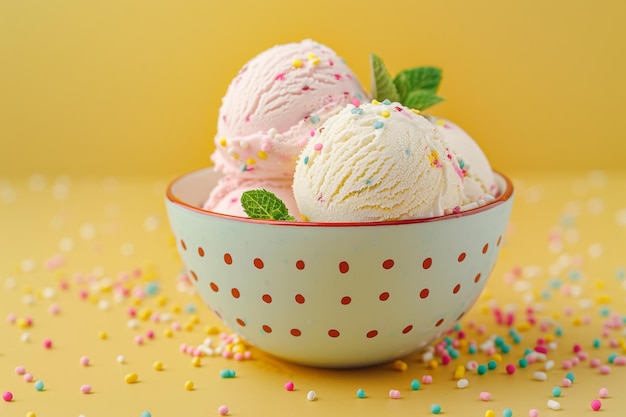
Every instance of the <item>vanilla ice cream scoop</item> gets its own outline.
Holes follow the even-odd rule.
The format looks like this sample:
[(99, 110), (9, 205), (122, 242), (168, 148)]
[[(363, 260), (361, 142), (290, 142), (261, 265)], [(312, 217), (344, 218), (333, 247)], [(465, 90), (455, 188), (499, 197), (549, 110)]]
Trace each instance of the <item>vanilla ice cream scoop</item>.
[(215, 139), (216, 148), (211, 157), (216, 170), (228, 175), (236, 175), (261, 179), (291, 179), (299, 153), (309, 140), (311, 131), (320, 126), (328, 118), (349, 103), (358, 103), (368, 97), (357, 78), (344, 61), (331, 49), (312, 40), (304, 40), (275, 46), (264, 51), (245, 64), (230, 84), (222, 100)]
[(294, 175), (293, 190), (295, 199), (303, 219), (320, 222), (355, 222), (382, 221), (440, 216), (450, 211), (458, 211), (463, 200), (463, 173), (441, 133), (427, 119), (401, 104), (386, 100), (381, 103), (375, 102), (348, 106), (326, 121), (315, 133), (300, 155)]

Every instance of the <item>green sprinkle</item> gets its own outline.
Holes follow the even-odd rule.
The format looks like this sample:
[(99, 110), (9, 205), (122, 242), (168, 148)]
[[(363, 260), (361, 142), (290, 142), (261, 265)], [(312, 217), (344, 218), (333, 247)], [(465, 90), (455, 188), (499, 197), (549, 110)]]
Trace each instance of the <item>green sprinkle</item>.
[(309, 161), (309, 157), (308, 155), (304, 157), (303, 160), (304, 165), (307, 165)]
[(39, 380), (37, 380), (34, 385), (35, 389), (38, 391), (43, 391), (44, 389), (44, 385), (43, 381)]
[(601, 346), (601, 342), (600, 339), (594, 339), (593, 342), (593, 347), (595, 348), (599, 348)]
[(151, 413), (148, 411), (143, 411), (140, 416), (141, 417), (152, 417)]
[(363, 110), (363, 109), (359, 107), (355, 107), (351, 109), (351, 113), (354, 114), (360, 114), (358, 115), (362, 114)]
[(526, 368), (528, 365), (528, 360), (525, 358), (520, 358), (518, 362), (520, 368)]
[(573, 373), (569, 372), (568, 372), (565, 377), (571, 381), (571, 382), (575, 382), (574, 381), (575, 378)]
[(359, 388), (356, 392), (356, 396), (359, 398), (365, 398), (366, 396), (366, 395), (365, 391), (361, 388)]
[(458, 351), (454, 349), (450, 349), (448, 352), (451, 358), (453, 359), (457, 359), (460, 355)]
[(487, 372), (488, 368), (486, 365), (482, 364), (477, 366), (477, 372), (479, 375), (483, 375)]
[[(506, 354), (510, 352), (511, 348), (509, 345), (504, 344), (501, 348), (501, 352)], [(520, 341), (516, 342), (519, 343), (519, 342)], [(514, 341), (515, 343), (515, 338)]]
[(608, 362), (612, 364), (617, 357), (618, 355), (615, 353), (613, 353), (608, 356)]
[(419, 390), (421, 386), (419, 380), (415, 379), (413, 380), (412, 380), (410, 385), (412, 390)]
[(384, 125), (385, 124), (381, 121), (377, 121), (373, 123), (373, 127), (376, 129), (381, 129)]
[(561, 336), (563, 335), (563, 331), (561, 327), (555, 329), (555, 335), (557, 336)]
[(500, 347), (504, 344), (504, 340), (501, 336), (497, 336), (495, 339), (495, 345), (496, 347)]
[(477, 351), (477, 347), (474, 345), (469, 345), (468, 348), (468, 352), (471, 354), (475, 354)]
[(505, 408), (502, 413), (503, 417), (512, 417), (513, 415), (513, 411), (509, 408)]
[(388, 99), (384, 99), (382, 103), (386, 105), (390, 105), (391, 103), (392, 102)]
[(318, 123), (320, 120), (319, 116), (317, 115), (311, 115), (310, 120), (313, 123)]
[(230, 369), (225, 369), (221, 371), (220, 372), (220, 376), (223, 378), (233, 378), (236, 376), (236, 372), (234, 370)]
[(562, 390), (559, 386), (555, 386), (552, 390), (552, 395), (555, 397), (560, 397), (562, 393)]
[(440, 413), (442, 409), (441, 405), (437, 404), (432, 404), (430, 407), (431, 412), (434, 414), (438, 414)]
[(496, 361), (494, 360), (490, 360), (487, 365), (487, 367), (489, 370), (493, 370), (497, 368), (498, 365)]

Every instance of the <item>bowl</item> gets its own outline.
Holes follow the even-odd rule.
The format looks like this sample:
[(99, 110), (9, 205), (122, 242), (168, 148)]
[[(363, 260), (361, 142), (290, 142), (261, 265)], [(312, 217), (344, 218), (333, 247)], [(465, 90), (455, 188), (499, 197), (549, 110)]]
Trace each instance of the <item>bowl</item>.
[(500, 194), (493, 202), (475, 209), (435, 218), (365, 223), (328, 223), (263, 221), (215, 213), (200, 208), (220, 175), (209, 168), (186, 174), (174, 180), (166, 190), (166, 208), (179, 253), (190, 277), (203, 301), (230, 329), (251, 344), (265, 352), (288, 361), (316, 367), (341, 368), (367, 366), (390, 361), (423, 349), (455, 325), (470, 309), (480, 295), (497, 260), (513, 204), (513, 184), (505, 175), (495, 173)]

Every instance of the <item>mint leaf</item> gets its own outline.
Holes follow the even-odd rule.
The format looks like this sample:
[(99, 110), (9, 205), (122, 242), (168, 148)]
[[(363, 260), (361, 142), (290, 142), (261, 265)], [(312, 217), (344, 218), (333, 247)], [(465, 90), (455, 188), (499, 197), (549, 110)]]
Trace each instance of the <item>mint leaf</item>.
[(372, 74), (372, 79), (371, 94), (374, 99), (381, 101), (388, 99), (393, 102), (401, 101), (395, 85), (384, 63), (381, 58), (374, 54), (370, 54), (370, 67)]
[(415, 90), (408, 93), (401, 103), (407, 107), (416, 109), (420, 111), (432, 106), (445, 100), (434, 93), (430, 91), (426, 90)]
[(403, 70), (396, 75), (393, 81), (401, 98), (407, 97), (410, 92), (416, 90), (424, 90), (436, 93), (442, 78), (442, 72), (440, 68), (429, 66), (424, 66)]
[(255, 219), (296, 221), (294, 217), (288, 214), (288, 210), (284, 202), (273, 193), (264, 189), (248, 190), (242, 194), (241, 203), (245, 213), (251, 218)]

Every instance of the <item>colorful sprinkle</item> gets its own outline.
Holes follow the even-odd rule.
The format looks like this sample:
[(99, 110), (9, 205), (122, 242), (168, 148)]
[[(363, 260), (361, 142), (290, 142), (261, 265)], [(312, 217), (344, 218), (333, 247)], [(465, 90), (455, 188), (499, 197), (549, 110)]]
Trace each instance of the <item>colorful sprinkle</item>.
[(359, 388), (356, 392), (357, 399), (358, 398), (366, 398), (366, 394), (364, 390), (361, 388)]
[(37, 380), (34, 385), (34, 388), (38, 391), (43, 391), (45, 387), (45, 386), (42, 380)]
[(84, 356), (82, 356), (79, 361), (80, 365), (85, 366), (89, 366), (90, 362), (88, 357)]
[(601, 388), (598, 394), (600, 398), (604, 398), (603, 399), (608, 397), (609, 393), (607, 388)]
[(7, 402), (11, 402), (13, 399), (13, 393), (9, 391), (4, 391), (2, 395), (3, 400)]
[(229, 414), (229, 409), (226, 405), (222, 405), (218, 407), (218, 414), (224, 416)]
[(225, 369), (220, 371), (220, 377), (226, 379), (231, 378), (235, 378), (236, 374), (235, 370), (231, 369)]
[(185, 382), (184, 386), (185, 390), (190, 391), (192, 391), (194, 389), (194, 385), (195, 385), (193, 381), (189, 380)]
[(308, 392), (306, 398), (310, 401), (314, 401), (317, 397), (316, 392), (312, 390)]
[(130, 384), (137, 382), (138, 378), (138, 374), (133, 372), (126, 375), (124, 379), (125, 383)]
[(502, 416), (505, 417), (512, 417), (513, 415), (513, 411), (509, 408), (505, 408), (502, 412)]
[(441, 405), (437, 404), (432, 404), (430, 407), (430, 409), (431, 413), (435, 414), (439, 414), (440, 413), (442, 409)]
[(413, 381), (412, 379), (410, 386), (412, 390), (419, 390), (421, 386), (420, 381), (416, 379), (414, 379)]
[(373, 123), (373, 127), (376, 129), (380, 129), (384, 126), (384, 122), (380, 121), (376, 121)]
[(484, 391), (479, 393), (479, 399), (483, 401), (490, 401), (492, 398), (491, 394), (488, 392), (487, 392)]
[(81, 384), (80, 390), (82, 394), (87, 394), (91, 393), (92, 389), (91, 385), (87, 384), (83, 384), (82, 386)]
[(592, 400), (590, 405), (592, 410), (595, 411), (599, 411), (601, 408), (602, 404), (600, 400), (596, 399)]
[(558, 386), (554, 386), (552, 390), (552, 395), (555, 397), (560, 397), (562, 393), (562, 391), (560, 387)]
[(561, 405), (558, 401), (552, 400), (548, 400), (547, 403), (548, 408), (549, 408), (552, 410), (560, 410), (561, 406)]
[(391, 389), (388, 394), (390, 399), (397, 399), (401, 398), (401, 393), (400, 391), (395, 389)]

